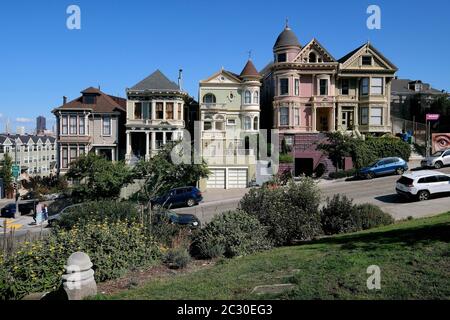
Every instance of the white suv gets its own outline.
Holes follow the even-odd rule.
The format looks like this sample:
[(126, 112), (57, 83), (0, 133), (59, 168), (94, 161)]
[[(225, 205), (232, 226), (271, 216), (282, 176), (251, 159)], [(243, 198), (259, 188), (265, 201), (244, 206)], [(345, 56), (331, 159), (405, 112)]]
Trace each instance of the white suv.
[(443, 166), (450, 165), (450, 149), (446, 149), (448, 150), (439, 151), (430, 156), (426, 158), (421, 162), (421, 166), (424, 168), (428, 168), (432, 167), (436, 169), (441, 169)]
[(428, 200), (432, 194), (450, 193), (450, 175), (444, 174), (436, 171), (426, 170), (424, 171), (412, 172), (405, 174), (397, 181), (396, 190), (398, 194), (410, 198), (416, 198), (420, 201)]

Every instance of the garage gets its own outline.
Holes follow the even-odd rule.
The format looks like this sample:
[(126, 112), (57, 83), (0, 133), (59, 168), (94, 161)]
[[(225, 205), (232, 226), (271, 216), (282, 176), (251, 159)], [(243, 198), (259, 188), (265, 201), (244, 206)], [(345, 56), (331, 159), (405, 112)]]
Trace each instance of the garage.
[(247, 169), (231, 169), (231, 167), (228, 171), (228, 189), (232, 189), (247, 188), (248, 182), (248, 178)]
[(225, 181), (226, 169), (210, 169), (210, 176), (208, 177), (207, 184), (207, 188), (210, 189), (224, 189), (226, 188)]

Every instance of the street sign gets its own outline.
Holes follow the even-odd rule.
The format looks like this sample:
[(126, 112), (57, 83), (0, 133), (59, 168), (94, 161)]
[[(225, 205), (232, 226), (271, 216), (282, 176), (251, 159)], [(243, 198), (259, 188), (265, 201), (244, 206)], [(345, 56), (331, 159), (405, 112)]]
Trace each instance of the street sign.
[(20, 174), (20, 166), (18, 165), (13, 165), (12, 168), (12, 175), (15, 177), (13, 178), (18, 178)]
[(435, 121), (439, 120), (440, 116), (440, 114), (426, 114), (426, 121)]

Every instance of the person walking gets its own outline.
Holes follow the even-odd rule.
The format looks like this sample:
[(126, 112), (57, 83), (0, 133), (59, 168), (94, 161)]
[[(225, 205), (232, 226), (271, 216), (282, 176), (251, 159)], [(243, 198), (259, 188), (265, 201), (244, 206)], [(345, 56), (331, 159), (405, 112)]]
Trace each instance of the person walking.
[(43, 206), (43, 220), (46, 221), (48, 220), (48, 214), (49, 216), (48, 210), (48, 206), (49, 205), (45, 204)]
[(42, 205), (38, 202), (37, 203), (35, 213), (35, 221), (37, 225), (38, 225), (42, 224), (43, 220), (43, 209)]

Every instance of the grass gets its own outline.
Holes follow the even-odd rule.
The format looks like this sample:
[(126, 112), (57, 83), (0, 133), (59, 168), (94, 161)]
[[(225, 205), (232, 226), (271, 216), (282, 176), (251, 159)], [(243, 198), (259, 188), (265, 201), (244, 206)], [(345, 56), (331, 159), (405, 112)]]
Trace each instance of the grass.
[[(149, 282), (138, 288), (122, 292), (113, 296), (97, 296), (96, 299), (170, 299), (275, 299), (450, 299), (450, 212), (436, 217), (402, 222), (390, 226), (352, 234), (332, 237), (293, 247), (285, 247), (245, 257), (229, 260), (222, 260), (215, 266), (199, 272)], [(251, 294), (252, 289), (256, 286), (279, 283), (292, 283), (296, 285), (295, 290), (280, 295), (258, 296)], [(365, 272), (370, 265), (378, 265), (381, 269), (381, 290), (368, 290), (366, 284), (369, 275)]]

